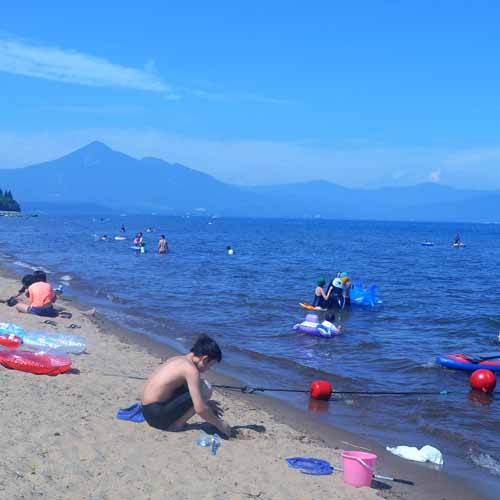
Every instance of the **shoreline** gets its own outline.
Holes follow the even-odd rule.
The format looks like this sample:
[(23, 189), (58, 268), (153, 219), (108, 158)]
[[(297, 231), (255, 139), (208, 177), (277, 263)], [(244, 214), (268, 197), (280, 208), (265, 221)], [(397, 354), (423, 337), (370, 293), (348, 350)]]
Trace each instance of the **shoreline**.
[[(445, 471), (433, 470), (431, 464), (423, 464), (402, 459), (387, 452), (382, 445), (373, 440), (323, 422), (318, 416), (325, 405), (336, 403), (317, 401), (319, 413), (298, 409), (285, 401), (262, 394), (246, 394), (241, 392), (216, 388), (215, 391), (231, 399), (240, 400), (253, 407), (257, 406), (276, 420), (290, 427), (302, 435), (303, 442), (315, 441), (333, 450), (352, 449), (362, 451), (371, 451), (377, 455), (377, 473), (413, 481), (416, 486), (408, 486), (388, 481), (373, 481), (380, 486), (379, 494), (386, 498), (402, 498), (406, 500), (431, 499), (442, 499), (467, 500), (496, 498), (495, 494), (488, 498), (475, 490), (464, 480)], [(127, 344), (144, 348), (151, 354), (157, 356), (160, 352), (162, 358), (183, 354), (172, 347), (139, 333), (116, 324), (107, 319), (97, 317), (92, 320)], [(218, 372), (217, 368), (209, 373), (207, 378), (212, 384), (227, 385), (242, 385), (241, 381), (234, 377)], [(342, 465), (340, 460), (331, 463), (334, 468)], [(356, 499), (355, 492), (360, 490), (352, 488)]]
[[(333, 466), (340, 465), (340, 452), (341, 448), (370, 449), (378, 455), (377, 469), (378, 473), (407, 479), (415, 482), (415, 486), (406, 486), (386, 481), (373, 481), (378, 489), (356, 489), (342, 484), (342, 474), (336, 471), (332, 476), (336, 490), (340, 488), (347, 495), (335, 498), (363, 498), (371, 493), (387, 498), (417, 499), (422, 498), (450, 498), (461, 499), (488, 498), (475, 491), (463, 480), (447, 473), (430, 470), (414, 462), (410, 462), (391, 455), (379, 445), (355, 434), (321, 422), (316, 415), (298, 410), (283, 401), (261, 395), (248, 395), (231, 391), (216, 389), (216, 394), (221, 395), (230, 409), (232, 405), (245, 408), (240, 415), (256, 414), (280, 427), (289, 427), (294, 437), (291, 442), (304, 451), (291, 455), (314, 456), (314, 450), (328, 450), (329, 457), (320, 456), (329, 460)], [(136, 332), (122, 327), (106, 319), (97, 317), (86, 320), (103, 338), (110, 339), (125, 347), (120, 354), (124, 359), (136, 352), (142, 353), (147, 360), (147, 369), (143, 365), (132, 371), (133, 363), (125, 363), (132, 376), (149, 376), (153, 362), (177, 353), (174, 349)], [(238, 384), (237, 380), (222, 374), (215, 372), (206, 377), (214, 384)], [(114, 399), (112, 409), (113, 417), (119, 407), (129, 406), (133, 398), (132, 390), (127, 397)], [(12, 279), (19, 279), (14, 272), (1, 266), (0, 275), (12, 289), (14, 285)], [(125, 375), (122, 369), (113, 377), (100, 377), (113, 386), (112, 380), (121, 385), (126, 384), (127, 379), (120, 376)], [(59, 304), (76, 311), (84, 306), (76, 300), (62, 300)], [(20, 324), (40, 318), (17, 314), (13, 310), (14, 316), (11, 321)], [(275, 479), (290, 475), (284, 460)], [(243, 441), (250, 444), (260, 440), (245, 432)], [(16, 371), (29, 383), (40, 378)], [(95, 362), (99, 361), (99, 350), (91, 351), (88, 357), (93, 357)], [(146, 426), (119, 422), (120, 426), (126, 426), (131, 429)], [(147, 434), (156, 433), (161, 437), (174, 435), (149, 429)], [(222, 453), (233, 443), (239, 443), (240, 438), (224, 444)], [(129, 382), (136, 388), (143, 385), (142, 381)], [(192, 455), (200, 455), (199, 450), (194, 447), (190, 451)], [(81, 357), (72, 357), (77, 368)], [(317, 479), (320, 486), (331, 480)], [(186, 443), (193, 443), (196, 436), (192, 435)], [(1, 369), (2, 378), (11, 373)], [(295, 470), (291, 474), (304, 478)], [(239, 423), (230, 419), (231, 426)], [(193, 434), (187, 431), (178, 435)], [(272, 496), (268, 498), (286, 498), (279, 496)], [(276, 449), (274, 444), (269, 451)], [(61, 375), (56, 380), (67, 376)], [(274, 434), (272, 428), (269, 433)], [(308, 479), (305, 484), (310, 484)]]

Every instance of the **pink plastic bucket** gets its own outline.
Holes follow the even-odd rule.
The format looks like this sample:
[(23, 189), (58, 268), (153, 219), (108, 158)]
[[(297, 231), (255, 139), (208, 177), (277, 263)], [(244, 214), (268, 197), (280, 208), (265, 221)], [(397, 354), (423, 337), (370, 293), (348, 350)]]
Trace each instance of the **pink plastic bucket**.
[(345, 483), (357, 487), (368, 487), (371, 483), (375, 468), (377, 456), (372, 453), (353, 451), (342, 451), (343, 467), (343, 479)]

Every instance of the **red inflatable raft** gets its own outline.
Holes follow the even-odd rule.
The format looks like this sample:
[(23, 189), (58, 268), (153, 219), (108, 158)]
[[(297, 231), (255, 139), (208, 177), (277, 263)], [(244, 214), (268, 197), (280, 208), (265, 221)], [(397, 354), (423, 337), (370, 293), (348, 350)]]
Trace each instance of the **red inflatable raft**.
[(15, 350), (13, 351), (0, 351), (0, 364), (8, 368), (36, 374), (56, 375), (64, 373), (71, 369), (71, 361), (68, 357), (52, 355), (21, 350)]
[(0, 346), (6, 347), (9, 348), (16, 348), (20, 346), (22, 342), (20, 337), (17, 336), (12, 334), (0, 334)]

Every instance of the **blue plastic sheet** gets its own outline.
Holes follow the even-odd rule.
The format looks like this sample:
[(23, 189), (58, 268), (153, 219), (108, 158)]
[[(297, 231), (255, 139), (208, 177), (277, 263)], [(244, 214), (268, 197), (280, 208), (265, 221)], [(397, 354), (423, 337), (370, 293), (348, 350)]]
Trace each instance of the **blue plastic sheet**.
[(315, 475), (328, 475), (333, 473), (333, 468), (329, 462), (322, 460), (313, 458), (295, 457), (287, 458), (286, 459), (289, 467), (301, 470), (302, 474)]

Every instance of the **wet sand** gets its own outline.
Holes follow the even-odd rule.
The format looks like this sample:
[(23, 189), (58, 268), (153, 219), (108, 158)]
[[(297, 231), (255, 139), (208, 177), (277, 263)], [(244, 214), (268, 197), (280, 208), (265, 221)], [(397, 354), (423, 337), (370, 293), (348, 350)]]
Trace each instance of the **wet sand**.
[[(16, 313), (15, 309), (0, 304), (0, 321), (15, 323), (25, 328), (82, 335), (87, 341), (87, 353), (73, 357), (73, 372), (55, 377), (41, 376), (0, 368), (0, 386), (3, 445), (0, 461), (0, 494), (2, 498), (17, 499), (45, 498), (52, 499), (193, 499), (305, 499), (309, 498), (328, 499), (468, 499), (481, 498), (460, 481), (446, 475), (394, 457), (358, 436), (323, 424), (313, 415), (307, 415), (271, 398), (258, 395), (246, 395), (225, 390), (216, 390), (214, 397), (222, 404), (228, 424), (238, 427), (238, 437), (224, 442), (215, 457), (194, 443), (201, 429), (211, 432), (210, 427), (195, 416), (186, 431), (176, 433), (162, 432), (143, 424), (120, 421), (114, 418), (118, 409), (128, 406), (139, 399), (144, 381), (133, 377), (147, 377), (155, 367), (175, 352), (140, 335), (124, 330), (100, 318), (83, 316), (77, 303), (61, 299), (57, 305), (73, 313), (73, 318), (67, 320), (56, 318), (57, 327), (43, 325), (44, 318)], [(285, 458), (293, 456), (315, 457), (327, 460), (334, 466), (341, 464), (341, 449), (366, 449), (374, 451), (379, 457), (377, 472), (414, 481), (414, 487), (386, 481), (373, 481), (371, 488), (356, 489), (343, 483), (341, 471), (328, 476), (308, 476), (287, 467)], [(1, 295), (6, 298), (17, 291), (20, 283), (4, 272), (0, 282)], [(213, 383), (235, 383), (227, 377), (214, 373), (206, 377)], [(70, 323), (81, 324), (81, 329), (67, 330)]]

